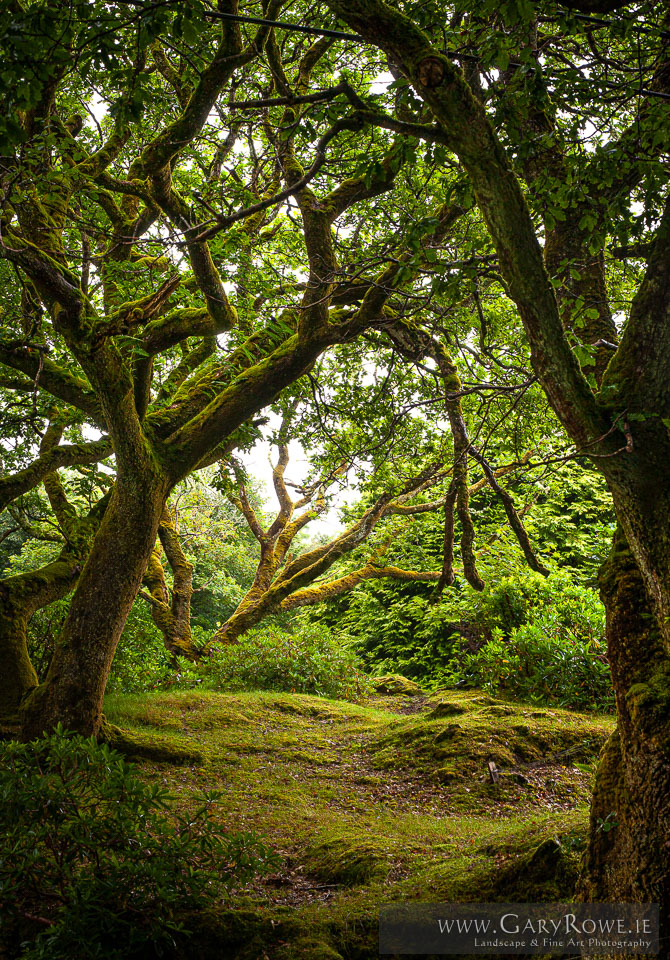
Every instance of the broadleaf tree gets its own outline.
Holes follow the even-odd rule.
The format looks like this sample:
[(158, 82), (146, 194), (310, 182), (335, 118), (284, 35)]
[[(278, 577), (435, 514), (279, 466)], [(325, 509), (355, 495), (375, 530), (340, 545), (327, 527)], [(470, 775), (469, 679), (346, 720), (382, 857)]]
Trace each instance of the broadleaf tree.
[[(383, 51), (396, 71), (407, 80), (424, 113), (466, 173), (495, 250), (506, 294), (515, 304), (529, 343), (533, 368), (567, 434), (603, 474), (611, 493), (619, 524), (612, 550), (599, 578), (607, 613), (608, 648), (617, 705), (618, 725), (600, 764), (591, 815), (591, 837), (579, 893), (586, 898), (659, 902), (662, 916), (670, 916), (670, 725), (670, 539), (669, 413), (670, 393), (670, 198), (667, 194), (670, 77), (668, 13), (665, 4), (646, 4), (638, 10), (625, 3), (569, 0), (569, 11), (556, 4), (457, 4), (447, 12), (443, 4), (392, 6), (379, 0), (328, 0), (328, 6), (352, 29)], [(608, 297), (606, 262), (631, 259), (636, 277), (627, 303), (613, 304)], [(618, 824), (612, 832), (598, 829), (608, 816)], [(638, 81), (634, 91), (631, 69), (634, 64)], [(602, 11), (611, 20), (590, 19)]]
[[(13, 449), (18, 468), (2, 480), (7, 505), (69, 466), (109, 460), (113, 478), (99, 526), (80, 562), (65, 624), (43, 683), (36, 684), (23, 638), (26, 615), (12, 604), (3, 646), (16, 679), (3, 693), (5, 713), (19, 708), (26, 737), (59, 721), (71, 729), (97, 733), (105, 684), (121, 630), (150, 562), (167, 496), (180, 479), (253, 441), (260, 411), (309, 370), (323, 351), (375, 325), (398, 324), (389, 302), (422, 281), (424, 269), (471, 214), (451, 196), (460, 184), (452, 169), (428, 179), (399, 133), (376, 130), (350, 81), (332, 82), (348, 58), (329, 36), (316, 39), (240, 23), (235, 2), (210, 12), (202, 6), (73, 5), (48, 2), (8, 8), (1, 26), (8, 62), (3, 170), (2, 264), (7, 289), (0, 357), (13, 409), (23, 410), (26, 429)], [(369, 83), (377, 67), (360, 61), (355, 70), (360, 86)], [(56, 524), (67, 541), (66, 497)], [(269, 21), (282, 7), (278, 1), (260, 10)], [(20, 68), (28, 79), (17, 88), (11, 71)], [(43, 440), (57, 425), (60, 432), (46, 450)], [(60, 445), (60, 436), (79, 442)]]

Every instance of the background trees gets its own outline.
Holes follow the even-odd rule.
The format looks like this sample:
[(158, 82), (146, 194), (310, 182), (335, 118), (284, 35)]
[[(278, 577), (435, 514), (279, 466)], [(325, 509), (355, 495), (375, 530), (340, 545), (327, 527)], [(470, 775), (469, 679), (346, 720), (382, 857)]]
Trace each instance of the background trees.
[[(14, 685), (10, 702), (22, 706), (26, 732), (60, 718), (76, 729), (97, 730), (103, 689), (117, 640), (150, 558), (166, 497), (176, 481), (253, 438), (253, 416), (310, 367), (325, 347), (351, 338), (380, 316), (402, 265), (410, 283), (418, 271), (401, 244), (396, 264), (378, 261), (361, 223), (355, 242), (383, 284), (367, 285), (349, 308), (329, 307), (339, 278), (337, 224), (354, 205), (389, 190), (404, 160), (388, 136), (366, 139), (360, 152), (354, 135), (368, 125), (354, 107), (334, 121), (326, 112), (303, 123), (300, 97), (310, 104), (310, 82), (328, 83), (335, 65), (330, 42), (290, 40), (283, 50), (266, 26), (245, 35), (237, 20), (203, 21), (199, 7), (177, 18), (171, 10), (137, 20), (86, 5), (65, 21), (60, 4), (8, 13), (5, 37), (9, 54), (32, 79), (9, 104), (8, 145), (18, 144), (6, 161), (4, 260), (8, 276), (19, 276), (8, 302), (3, 364), (18, 375), (6, 383), (44, 418), (43, 404), (59, 401), (68, 429), (94, 428), (104, 432), (103, 446), (80, 454), (94, 459), (113, 450), (115, 478), (108, 505), (81, 572), (45, 682), (38, 688)], [(417, 227), (414, 244), (439, 226), (443, 236), (456, 216), (437, 189), (422, 204), (438, 204), (436, 218)], [(185, 29), (195, 47), (171, 61), (160, 41)], [(57, 464), (46, 451), (27, 466), (33, 485)], [(41, 77), (37, 60), (53, 42), (59, 47), (52, 75)], [(114, 24), (113, 37), (91, 54), (97, 23)], [(69, 111), (101, 104), (110, 107), (102, 122)], [(338, 165), (325, 167), (327, 144), (341, 137)], [(28, 54), (16, 38), (18, 29), (39, 38)], [(11, 478), (14, 494), (27, 490), (26, 473)], [(280, 202), (295, 195), (300, 222)], [(220, 113), (225, 102), (230, 115), (223, 143)], [(314, 121), (320, 126), (317, 154), (313, 155)], [(263, 99), (265, 91), (280, 93), (269, 106)], [(340, 286), (346, 300), (350, 264)], [(123, 67), (107, 70), (111, 53)]]

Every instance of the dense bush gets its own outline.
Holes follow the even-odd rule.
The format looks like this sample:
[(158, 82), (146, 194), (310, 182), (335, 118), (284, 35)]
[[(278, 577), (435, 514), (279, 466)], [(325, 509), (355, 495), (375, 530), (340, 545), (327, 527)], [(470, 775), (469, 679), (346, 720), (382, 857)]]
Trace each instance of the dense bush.
[(183, 675), (185, 680), (201, 677), (205, 685), (217, 689), (257, 689), (315, 694), (335, 698), (355, 700), (369, 690), (369, 682), (361, 669), (359, 660), (346, 643), (342, 643), (328, 629), (312, 624), (300, 624), (293, 633), (270, 624), (250, 631), (234, 644), (217, 647), (196, 673), (186, 670)]
[(504, 692), (522, 699), (576, 709), (613, 710), (614, 704), (609, 666), (604, 655), (603, 640), (585, 637), (562, 623), (553, 612), (546, 610), (533, 621), (513, 630), (509, 637), (504, 637), (500, 631), (477, 652), (466, 655), (458, 665), (454, 677), (456, 681), (483, 688), (492, 693)]
[(342, 642), (350, 642), (358, 652), (366, 669), (376, 674), (397, 673), (427, 683), (440, 684), (442, 670), (455, 657), (461, 637), (455, 633), (460, 617), (458, 613), (443, 604), (431, 604), (429, 590), (405, 594), (384, 583), (375, 589), (363, 591), (353, 601), (347, 612), (338, 621), (335, 617), (332, 622), (332, 630), (337, 626)]
[(493, 693), (504, 692), (522, 699), (580, 709), (613, 710), (613, 698), (610, 673), (605, 654), (605, 624), (604, 609), (595, 591), (573, 582), (569, 573), (559, 570), (547, 578), (532, 576), (505, 579), (491, 589), (482, 604), (490, 635), (478, 650), (461, 650), (452, 662), (450, 680), (456, 684), (482, 687)]
[(183, 815), (170, 811), (168, 794), (157, 786), (142, 783), (121, 756), (91, 739), (68, 737), (59, 727), (53, 734), (28, 744), (0, 743), (0, 902), (2, 906), (0, 941), (7, 949), (23, 947), (22, 960), (122, 960), (159, 955), (182, 927), (184, 912), (206, 906), (229, 888), (276, 864), (276, 856), (252, 834), (227, 835), (213, 817), (214, 795), (204, 796), (200, 808)]
[[(347, 608), (338, 610), (340, 635), (350, 639), (367, 669), (374, 673), (397, 672), (422, 682), (425, 686), (482, 685), (493, 691), (507, 691), (521, 697), (579, 708), (609, 709), (612, 702), (609, 669), (604, 654), (604, 610), (595, 590), (575, 581), (572, 572), (557, 568), (546, 578), (508, 560), (506, 568), (498, 556), (486, 572), (487, 587), (479, 593), (461, 580), (445, 593), (439, 605), (432, 602), (429, 588), (400, 590), (393, 584), (375, 584), (350, 597)], [(334, 622), (334, 608), (316, 615)]]
[(175, 672), (173, 659), (166, 648), (163, 636), (152, 621), (149, 606), (143, 600), (135, 601), (126, 623), (116, 650), (106, 692), (113, 693), (137, 693), (155, 689), (174, 677)]

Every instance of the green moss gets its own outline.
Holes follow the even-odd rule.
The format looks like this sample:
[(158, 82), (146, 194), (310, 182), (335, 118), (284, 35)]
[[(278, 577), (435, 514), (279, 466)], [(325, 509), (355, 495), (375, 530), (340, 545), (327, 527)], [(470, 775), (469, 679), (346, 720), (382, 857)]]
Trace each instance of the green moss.
[[(269, 960), (366, 960), (377, 955), (377, 916), (380, 902), (421, 900), (546, 900), (570, 898), (586, 822), (591, 769), (576, 770), (568, 759), (550, 759), (563, 750), (583, 746), (579, 760), (589, 760), (613, 726), (613, 720), (556, 710), (540, 712), (470, 692), (444, 691), (412, 706), (426, 712), (398, 716), (407, 699), (382, 696), (361, 705), (301, 695), (249, 692), (227, 694), (198, 690), (160, 693), (152, 697), (108, 697), (105, 713), (132, 733), (203, 752), (207, 764), (161, 765), (159, 776), (185, 812), (199, 789), (222, 791), (218, 817), (231, 829), (253, 830), (270, 841), (285, 860), (278, 873), (204, 919), (178, 960), (255, 960), (266, 955)], [(501, 782), (490, 783), (487, 759), (497, 758)], [(539, 759), (542, 765), (527, 768), (520, 754)], [(154, 778), (158, 771), (147, 763), (144, 775)], [(512, 713), (490, 709), (503, 705)]]
[(427, 715), (428, 719), (438, 719), (444, 717), (458, 715), (467, 712), (468, 707), (464, 704), (446, 700), (441, 700), (433, 707)]
[(143, 759), (179, 765), (201, 764), (204, 760), (204, 755), (202, 751), (192, 748), (186, 743), (182, 745), (167, 738), (158, 738), (147, 736), (135, 731), (124, 730), (103, 720), (99, 736), (99, 740), (106, 742), (109, 746), (125, 756), (134, 759)]
[(287, 945), (279, 950), (276, 955), (276, 960), (342, 960), (342, 955), (335, 950), (327, 943), (321, 940), (316, 940), (312, 938), (306, 937)]
[(656, 737), (668, 738), (667, 723), (668, 712), (670, 701), (670, 661), (664, 660), (655, 665), (645, 682), (636, 683), (629, 688), (626, 694), (626, 703), (632, 722), (643, 728), (645, 727), (653, 731)]
[(341, 836), (324, 840), (309, 847), (303, 861), (309, 874), (324, 883), (348, 887), (362, 885), (374, 878), (386, 876), (390, 869), (388, 844), (378, 838)]
[[(381, 729), (368, 743), (371, 766), (384, 771), (412, 770), (446, 786), (453, 809), (485, 809), (501, 805), (544, 804), (550, 794), (561, 803), (585, 801), (590, 789), (590, 772), (573, 767), (573, 760), (588, 761), (594, 759), (613, 727), (613, 720), (559, 711), (549, 712), (528, 722), (531, 713), (521, 705), (492, 704), (477, 696), (457, 695), (451, 700), (442, 700), (429, 713), (411, 717)], [(498, 781), (492, 784), (489, 767), (492, 761), (499, 774)]]
[(373, 686), (376, 693), (384, 695), (398, 696), (398, 695), (411, 697), (424, 695), (422, 689), (417, 683), (403, 676), (394, 674), (389, 674), (373, 679)]
[[(573, 842), (568, 846), (555, 837), (549, 837), (529, 851), (525, 842), (508, 850), (493, 850), (487, 859), (482, 858), (473, 868), (470, 864), (464, 871), (459, 863), (434, 868), (429, 874), (431, 887), (434, 891), (436, 900), (461, 901), (480, 900), (484, 902), (548, 902), (572, 899), (578, 875), (580, 854)], [(570, 834), (571, 842), (575, 835)]]

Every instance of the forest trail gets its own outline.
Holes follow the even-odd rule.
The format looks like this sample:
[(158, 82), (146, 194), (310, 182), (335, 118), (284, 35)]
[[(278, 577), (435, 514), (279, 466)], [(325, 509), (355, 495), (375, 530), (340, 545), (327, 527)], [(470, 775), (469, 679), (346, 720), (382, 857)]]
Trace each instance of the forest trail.
[[(299, 694), (260, 692), (221, 693), (193, 691), (107, 698), (106, 714), (133, 735), (202, 755), (202, 762), (173, 764), (140, 760), (140, 771), (172, 790), (181, 809), (196, 803), (200, 790), (220, 790), (220, 818), (232, 828), (254, 832), (270, 841), (283, 859), (281, 870), (256, 882), (212, 918), (212, 957), (317, 960), (321, 957), (373, 957), (378, 904), (395, 900), (556, 900), (570, 895), (585, 834), (595, 758), (614, 724), (611, 718), (506, 702), (477, 692), (440, 691), (423, 697), (377, 696), (359, 705)], [(488, 763), (494, 763), (499, 782), (492, 782)], [(263, 952), (254, 953), (249, 943), (263, 942)], [(220, 940), (224, 933), (229, 952), (222, 955)]]

